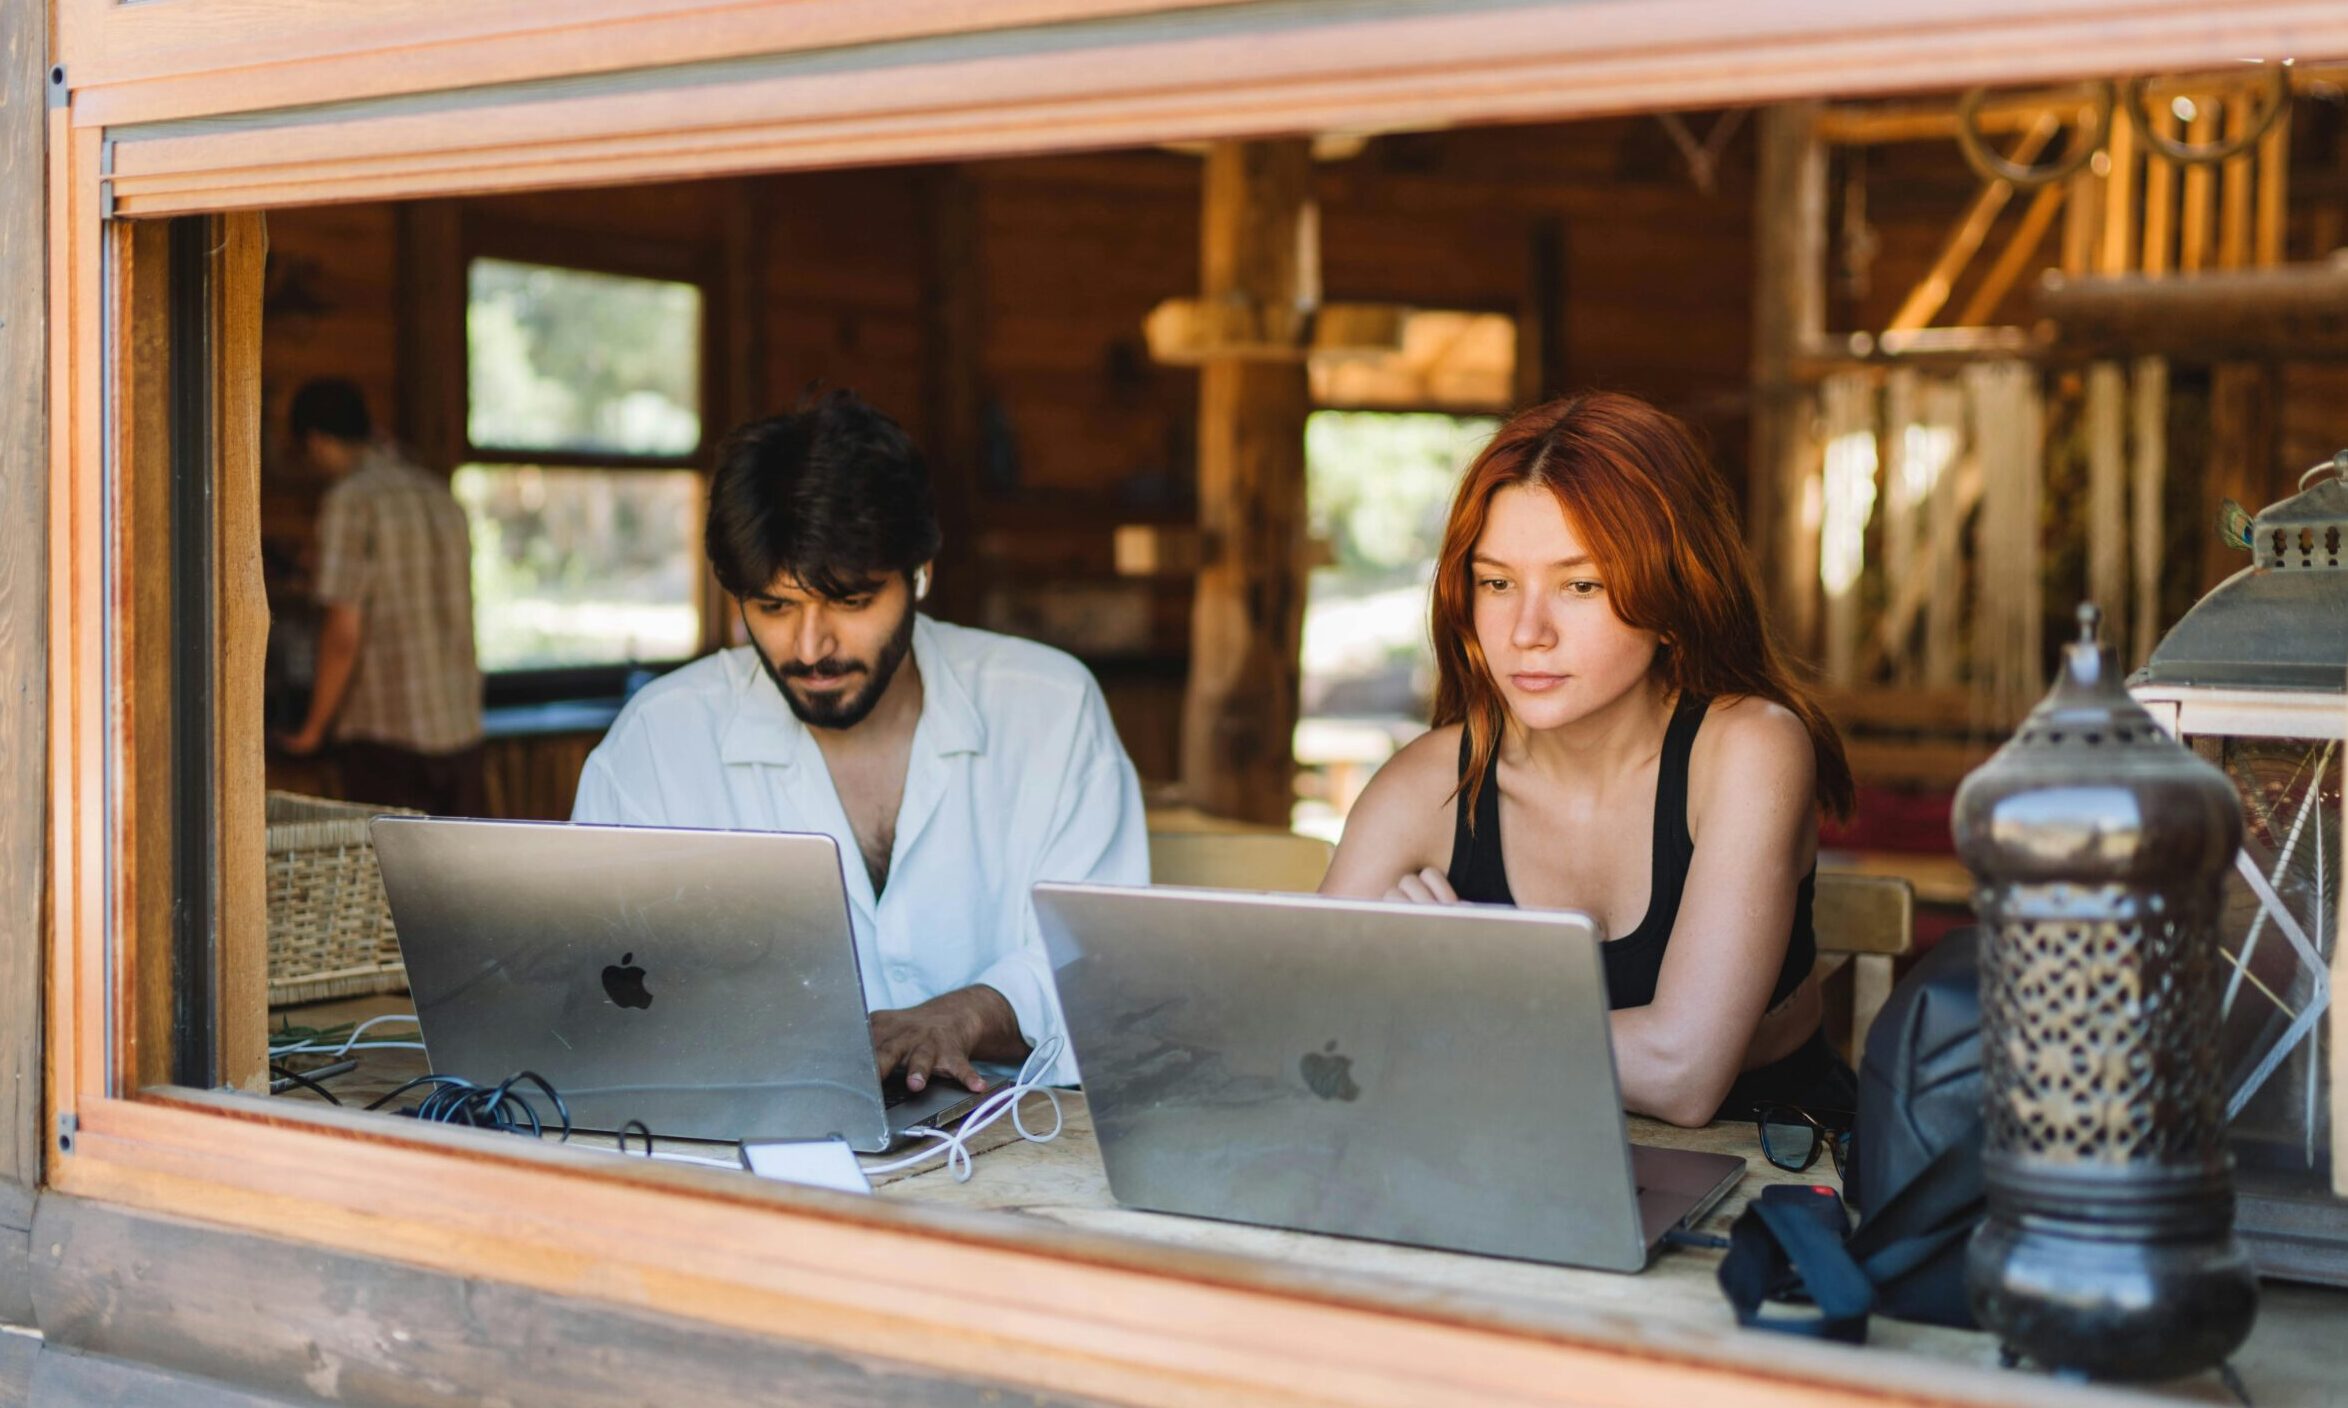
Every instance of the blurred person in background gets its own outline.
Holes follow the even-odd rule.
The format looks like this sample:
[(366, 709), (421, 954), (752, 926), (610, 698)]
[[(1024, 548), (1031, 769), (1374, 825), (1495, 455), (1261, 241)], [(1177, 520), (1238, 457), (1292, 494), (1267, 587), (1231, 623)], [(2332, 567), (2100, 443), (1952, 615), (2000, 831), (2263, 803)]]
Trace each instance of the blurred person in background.
[(277, 741), (294, 756), (313, 756), (332, 743), (346, 798), (449, 815), (479, 816), (486, 811), (482, 751), (482, 679), (475, 652), (468, 520), (445, 480), (405, 460), (377, 437), (362, 392), (346, 379), (318, 379), (299, 387), (291, 403), (287, 428), (296, 451), (332, 484), (323, 497), (318, 525), (318, 568), (314, 594), (322, 612), (311, 696), (304, 724)]

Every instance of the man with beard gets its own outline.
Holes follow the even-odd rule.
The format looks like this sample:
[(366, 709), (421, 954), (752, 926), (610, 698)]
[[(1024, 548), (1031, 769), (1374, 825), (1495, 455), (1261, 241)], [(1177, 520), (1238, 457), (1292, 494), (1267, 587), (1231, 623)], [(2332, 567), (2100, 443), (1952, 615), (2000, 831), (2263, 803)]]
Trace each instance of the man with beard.
[[(986, 1088), (972, 1061), (1015, 1063), (1062, 1024), (1028, 889), (1039, 880), (1146, 883), (1146, 830), (1136, 777), (1089, 671), (1068, 655), (1035, 643), (936, 621), (917, 613), (941, 539), (924, 461), (897, 423), (846, 392), (826, 392), (789, 413), (741, 426), (719, 446), (704, 537), (718, 581), (736, 600), (751, 643), (697, 661), (639, 691), (586, 762), (572, 817), (580, 822), (829, 833), (841, 848), (877, 1064), (918, 1091), (936, 1076)], [(1074, 1064), (1064, 1052), (1052, 1079), (1073, 1080)]]

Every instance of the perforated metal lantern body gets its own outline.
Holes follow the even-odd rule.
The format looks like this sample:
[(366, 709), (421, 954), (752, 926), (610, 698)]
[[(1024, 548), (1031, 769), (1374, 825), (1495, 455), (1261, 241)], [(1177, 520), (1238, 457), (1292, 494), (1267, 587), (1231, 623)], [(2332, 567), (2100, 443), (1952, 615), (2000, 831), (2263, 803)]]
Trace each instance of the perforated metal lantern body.
[(1975, 1314), (2011, 1350), (2049, 1366), (2110, 1378), (2168, 1378), (2220, 1363), (2246, 1336), (2255, 1310), (2256, 1279), (2232, 1232), (2233, 1209), (2216, 1051), (2219, 952), (2215, 930), (2221, 883), (2242, 837), (2241, 811), (2226, 777), (2170, 738), (2122, 688), (2115, 654), (2096, 641), (2097, 613), (2087, 606), (2056, 685), (2003, 748), (1959, 789), (1954, 822), (1958, 852), (1975, 879), (1974, 905), (1987, 932), (1982, 977), (1988, 1216), (1969, 1247), (1967, 1283)]

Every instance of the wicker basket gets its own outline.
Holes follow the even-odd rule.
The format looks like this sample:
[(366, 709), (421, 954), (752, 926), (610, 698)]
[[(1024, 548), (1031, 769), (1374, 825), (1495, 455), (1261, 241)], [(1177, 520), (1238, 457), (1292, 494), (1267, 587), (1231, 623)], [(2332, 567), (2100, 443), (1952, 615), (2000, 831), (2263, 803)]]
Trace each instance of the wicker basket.
[(382, 814), (418, 814), (411, 811), (272, 791), (266, 797), (268, 997), (272, 1006), (403, 990), (406, 978), (368, 830), (368, 818)]

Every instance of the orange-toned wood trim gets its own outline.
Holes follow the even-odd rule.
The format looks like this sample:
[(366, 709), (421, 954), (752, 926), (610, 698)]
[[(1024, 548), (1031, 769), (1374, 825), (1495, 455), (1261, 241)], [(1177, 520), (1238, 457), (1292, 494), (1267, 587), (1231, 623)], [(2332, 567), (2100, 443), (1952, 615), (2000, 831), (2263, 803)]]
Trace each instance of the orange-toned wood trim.
[(220, 1080), (246, 1090), (267, 1089), (267, 942), (264, 699), (269, 612), (258, 544), (261, 539), (260, 453), (262, 300), (267, 237), (263, 215), (239, 212), (216, 219), (212, 316), (219, 378), (215, 382), (215, 523), (214, 794), (218, 880), (217, 979), (215, 1025)]
[(172, 1080), (176, 984), (173, 877), (174, 663), (171, 641), (173, 511), (171, 226), (164, 222), (117, 223), (108, 232), (116, 277), (112, 300), (121, 331), (115, 340), (112, 455), (122, 514), (119, 542), (142, 544), (138, 569), (115, 573), (113, 618), (119, 665), (116, 690), (129, 734), (128, 760), (117, 796), (128, 844), (116, 854), (115, 881), (121, 916), (115, 960), (120, 996), (122, 1071), (131, 1089)]
[(1141, 15), (1227, 4), (1229, 0), (722, 0), (515, 0), (495, 5), (451, 5), (442, 0), (215, 0), (138, 8), (110, 0), (59, 0), (60, 50), (70, 62), (85, 121), (109, 124), (162, 120), (701, 61), (743, 54), (796, 53), (955, 34)]
[(1456, 1298), (1439, 1305), (1400, 1302), (1374, 1285), (1247, 1259), (1036, 1226), (987, 1214), (828, 1194), (427, 1127), (384, 1136), (369, 1117), (328, 1111), (295, 1115), (232, 1096), (93, 1104), (60, 1190), (426, 1266), (819, 1343), (944, 1370), (982, 1363), (987, 1373), (1045, 1390), (1157, 1404), (1281, 1403), (1646, 1405), (1665, 1400), (1817, 1408), (1859, 1403), (2012, 1404), (2043, 1401), (2046, 1383), (1896, 1356), (1870, 1357), (1863, 1381), (1845, 1352), (1724, 1330), (1713, 1338), (1602, 1312), (1550, 1314)]
[(110, 1003), (106, 951), (111, 918), (105, 860), (112, 842), (106, 794), (110, 759), (120, 756), (105, 688), (105, 628), (110, 606), (104, 595), (103, 536), (109, 513), (102, 470), (105, 419), (100, 384), (105, 352), (102, 310), (102, 225), (97, 208), (102, 137), (93, 130), (74, 130), (61, 109), (52, 116), (50, 136), (51, 442), (50, 530), (51, 946), (46, 1064), (49, 1120), (48, 1158), (55, 1167), (59, 1126), (106, 1089)]
[(1304, 42), (1271, 43), (1252, 31), (1190, 30), (1105, 44), (1077, 63), (1054, 52), (982, 53), (916, 64), (792, 74), (677, 88), (361, 116), (300, 128), (240, 127), (197, 135), (122, 135), (116, 190), (129, 213), (625, 181), (814, 165), (958, 157), (1156, 140), (1326, 128), (1564, 116), (1656, 106), (1755, 101), (1834, 89), (1878, 91), (1983, 78), (2061, 76), (2093, 55), (2098, 66), (2204, 62), (2229, 32), (2348, 52), (2348, 9), (2276, 0), (2230, 8), (2222, 24), (2197, 11), (2190, 27), (2171, 4), (1984, 5), (1932, 0), (1897, 8), (1838, 3), (1793, 9), (1717, 0), (1657, 0), (1643, 4), (1552, 4), (1492, 13), (1453, 11), (1333, 22)]

